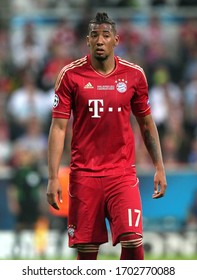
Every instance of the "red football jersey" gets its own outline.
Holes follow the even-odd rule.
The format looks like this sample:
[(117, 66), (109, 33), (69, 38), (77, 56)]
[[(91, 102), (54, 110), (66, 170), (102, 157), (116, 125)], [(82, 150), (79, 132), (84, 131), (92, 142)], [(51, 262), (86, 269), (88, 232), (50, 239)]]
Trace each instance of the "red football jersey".
[(116, 65), (115, 70), (106, 76), (96, 71), (92, 66), (89, 55), (73, 62), (62, 69), (57, 79), (55, 89), (55, 96), (52, 116), (55, 118), (70, 118), (72, 111), (73, 115), (73, 131), (71, 159), (71, 172), (81, 172), (78, 174), (93, 176), (102, 176), (123, 173), (125, 169), (130, 168), (135, 165), (135, 143), (130, 121), (131, 112), (136, 116), (144, 116), (150, 114), (150, 107), (148, 97), (148, 84), (144, 72), (142, 68), (119, 57), (115, 57)]

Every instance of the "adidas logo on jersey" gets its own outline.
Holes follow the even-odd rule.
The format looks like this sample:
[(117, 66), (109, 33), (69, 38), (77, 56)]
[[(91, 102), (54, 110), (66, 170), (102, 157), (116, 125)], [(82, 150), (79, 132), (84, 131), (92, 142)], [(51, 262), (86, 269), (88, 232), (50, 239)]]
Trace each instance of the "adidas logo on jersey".
[(94, 88), (90, 82), (89, 82), (83, 87), (86, 89), (90, 89)]

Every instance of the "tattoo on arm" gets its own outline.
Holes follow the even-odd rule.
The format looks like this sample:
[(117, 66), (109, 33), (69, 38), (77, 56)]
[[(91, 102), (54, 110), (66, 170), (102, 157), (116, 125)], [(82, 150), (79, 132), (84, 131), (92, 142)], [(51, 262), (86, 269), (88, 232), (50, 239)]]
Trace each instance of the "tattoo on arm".
[(158, 150), (157, 142), (156, 141), (154, 137), (153, 137), (148, 129), (146, 129), (143, 134), (144, 138), (145, 146), (146, 144), (147, 149), (151, 156), (153, 161), (156, 162), (159, 160), (160, 156)]

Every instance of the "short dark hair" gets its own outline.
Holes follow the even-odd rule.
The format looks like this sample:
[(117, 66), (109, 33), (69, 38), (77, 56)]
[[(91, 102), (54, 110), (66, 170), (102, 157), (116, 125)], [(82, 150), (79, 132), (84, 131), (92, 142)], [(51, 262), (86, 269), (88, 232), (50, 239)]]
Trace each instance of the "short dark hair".
[(88, 28), (89, 33), (91, 30), (91, 25), (94, 24), (99, 24), (99, 25), (104, 23), (109, 24), (111, 25), (114, 32), (116, 33), (116, 25), (114, 21), (110, 18), (109, 18), (107, 13), (103, 12), (104, 13), (98, 12), (95, 17), (94, 19), (90, 20)]

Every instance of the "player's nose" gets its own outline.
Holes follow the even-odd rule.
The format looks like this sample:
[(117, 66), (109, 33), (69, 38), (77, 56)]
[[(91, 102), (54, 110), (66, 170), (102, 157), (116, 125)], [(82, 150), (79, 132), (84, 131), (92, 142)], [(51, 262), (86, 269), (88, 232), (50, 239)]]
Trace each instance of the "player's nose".
[(99, 35), (97, 41), (97, 46), (99, 46), (103, 45), (103, 36)]

